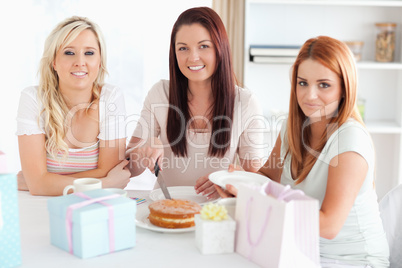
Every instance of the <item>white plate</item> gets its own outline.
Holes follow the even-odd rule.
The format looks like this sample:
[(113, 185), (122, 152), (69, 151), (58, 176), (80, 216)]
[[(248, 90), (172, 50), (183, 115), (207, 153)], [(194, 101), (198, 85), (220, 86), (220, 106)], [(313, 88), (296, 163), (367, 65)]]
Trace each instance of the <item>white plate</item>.
[(229, 172), (225, 170), (221, 170), (223, 171), (218, 171), (210, 174), (209, 177), (210, 181), (220, 186), (221, 186), (224, 190), (227, 184), (231, 184), (237, 188), (241, 184), (260, 186), (267, 182), (269, 178), (264, 176), (257, 173), (242, 171), (237, 171)]
[(178, 228), (176, 229), (164, 228), (156, 226), (151, 223), (148, 218), (149, 214), (149, 210), (147, 205), (143, 204), (145, 205), (139, 205), (137, 206), (136, 219), (136, 226), (146, 229), (158, 232), (172, 233), (176, 233), (191, 232), (195, 230), (195, 226), (186, 228)]
[[(215, 200), (208, 200), (207, 197), (196, 193), (194, 187), (192, 186), (175, 186), (173, 187), (167, 187), (170, 194), (173, 199), (181, 199), (190, 200), (195, 202), (201, 205), (214, 201)], [(165, 198), (161, 189), (160, 188), (152, 191), (151, 190), (150, 196), (151, 200), (155, 201), (158, 200), (165, 199)]]

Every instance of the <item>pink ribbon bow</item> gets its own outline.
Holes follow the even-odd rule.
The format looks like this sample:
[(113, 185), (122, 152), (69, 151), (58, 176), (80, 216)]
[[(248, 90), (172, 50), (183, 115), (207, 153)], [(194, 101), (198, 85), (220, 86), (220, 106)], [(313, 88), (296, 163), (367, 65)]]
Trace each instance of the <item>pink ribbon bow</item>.
[(114, 215), (113, 206), (103, 201), (119, 197), (121, 196), (119, 194), (115, 194), (101, 197), (97, 198), (92, 198), (84, 194), (79, 192), (73, 194), (86, 199), (87, 200), (74, 204), (70, 205), (67, 209), (66, 218), (66, 228), (69, 250), (70, 254), (73, 254), (72, 237), (72, 219), (73, 211), (76, 209), (87, 206), (94, 203), (99, 203), (108, 207), (109, 218), (108, 222), (109, 228), (109, 248), (110, 252), (114, 252), (115, 248), (114, 231)]
[(277, 200), (284, 201), (285, 199), (290, 197), (296, 194), (300, 195), (304, 195), (304, 191), (297, 189), (291, 189), (290, 185), (286, 185), (284, 188), (282, 185), (272, 183), (268, 183), (262, 187), (263, 189), (263, 193), (267, 195), (270, 194), (276, 197)]

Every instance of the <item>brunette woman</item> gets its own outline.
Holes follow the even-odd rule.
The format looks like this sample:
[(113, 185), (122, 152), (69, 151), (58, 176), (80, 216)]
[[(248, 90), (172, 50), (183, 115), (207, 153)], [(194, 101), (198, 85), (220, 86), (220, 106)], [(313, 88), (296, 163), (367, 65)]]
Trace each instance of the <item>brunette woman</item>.
[(153, 86), (146, 98), (141, 116), (129, 145), (131, 162), (130, 167), (133, 176), (148, 168), (153, 172), (156, 161), (162, 169), (159, 175), (164, 178), (168, 186), (195, 186), (196, 193), (201, 193), (211, 198), (219, 196), (206, 175), (214, 171), (225, 169), (237, 159), (245, 170), (256, 171), (260, 168), (263, 155), (261, 110), (257, 99), (250, 91), (237, 86), (233, 68), (228, 38), (223, 24), (216, 12), (206, 7), (188, 9), (180, 15), (173, 27), (171, 38), (169, 59), (170, 81), (162, 80)]

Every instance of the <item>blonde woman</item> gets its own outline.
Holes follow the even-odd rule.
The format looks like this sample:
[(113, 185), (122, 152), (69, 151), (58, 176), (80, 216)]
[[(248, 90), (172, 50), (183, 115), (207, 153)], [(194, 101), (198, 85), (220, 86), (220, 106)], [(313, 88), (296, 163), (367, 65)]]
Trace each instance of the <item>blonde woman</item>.
[[(258, 172), (277, 182), (302, 190), (308, 195), (318, 200), (320, 207), (319, 215), (321, 267), (389, 267), (389, 250), (380, 216), (374, 184), (375, 155), (373, 143), (357, 109), (357, 76), (355, 63), (352, 54), (344, 43), (326, 36), (320, 36), (306, 41), (299, 53), (292, 70), (291, 91), (288, 120), (283, 123), (280, 134), (268, 160)], [(227, 189), (234, 195), (238, 191), (233, 187), (228, 185)], [(221, 196), (228, 196), (227, 192), (216, 186)]]
[(17, 131), (22, 171), (19, 175), (19, 190), (29, 190), (32, 195), (60, 195), (65, 186), (72, 184), (74, 179), (84, 177), (101, 178), (103, 187), (115, 187), (124, 188), (129, 181), (130, 173), (126, 167), (128, 161), (124, 160), (126, 135), (125, 134), (125, 108), (123, 95), (118, 88), (103, 82), (106, 72), (106, 51), (102, 34), (98, 26), (86, 18), (80, 17), (72, 17), (63, 21), (51, 32), (46, 41), (39, 71), (40, 77), (39, 86), (25, 88), (21, 94), (17, 120)]

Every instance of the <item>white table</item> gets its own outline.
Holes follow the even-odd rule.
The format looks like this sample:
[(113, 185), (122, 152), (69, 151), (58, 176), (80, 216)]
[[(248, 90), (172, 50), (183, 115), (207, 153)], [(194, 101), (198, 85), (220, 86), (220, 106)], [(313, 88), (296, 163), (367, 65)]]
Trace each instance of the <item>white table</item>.
[[(136, 245), (134, 248), (87, 259), (81, 259), (50, 244), (49, 218), (47, 207), (47, 199), (50, 197), (33, 196), (26, 192), (19, 192), (20, 224), (21, 229), (22, 267), (49, 267), (53, 268), (72, 267), (136, 267), (140, 268), (145, 267), (235, 267), (259, 267), (242, 256), (237, 253), (216, 255), (202, 255), (199, 251), (195, 244), (195, 236), (194, 232), (181, 233), (160, 233), (137, 227), (136, 240)], [(129, 190), (128, 192), (130, 197), (135, 197), (146, 198), (148, 201), (149, 190)], [(147, 202), (138, 206), (148, 206)]]

